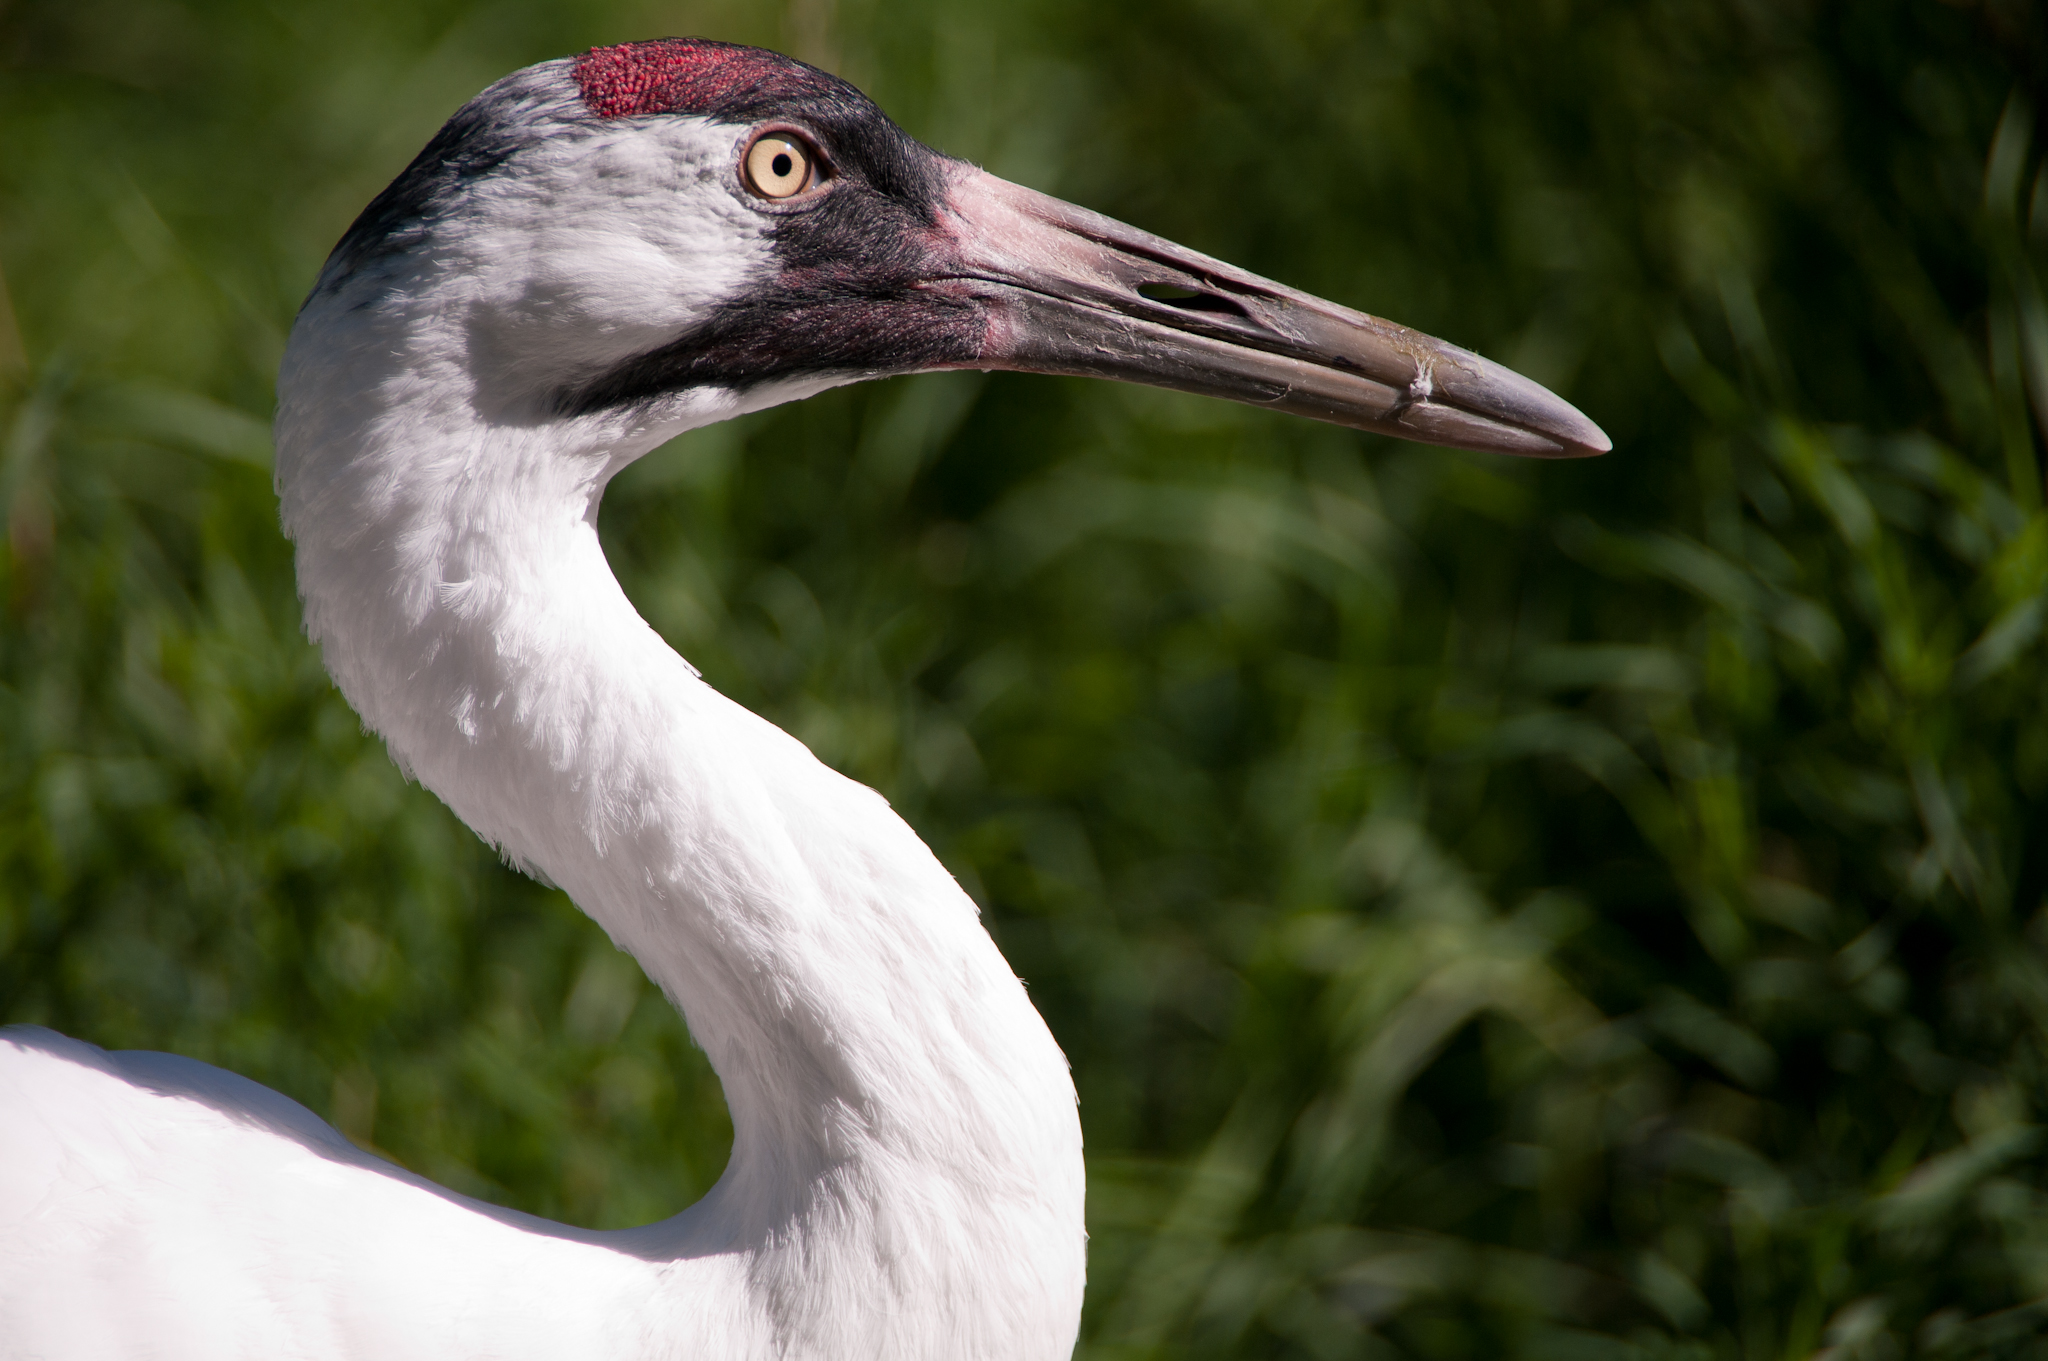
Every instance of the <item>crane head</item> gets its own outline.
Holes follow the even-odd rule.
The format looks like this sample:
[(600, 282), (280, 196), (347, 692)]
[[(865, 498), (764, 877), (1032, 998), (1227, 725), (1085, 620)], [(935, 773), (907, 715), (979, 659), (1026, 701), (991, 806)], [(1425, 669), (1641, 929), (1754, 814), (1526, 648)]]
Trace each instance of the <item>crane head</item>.
[(668, 39), (602, 48), (514, 73), (463, 108), (343, 237), (313, 294), (354, 307), (433, 308), (441, 330), (465, 351), (480, 405), (523, 419), (650, 413), (647, 424), (703, 411), (714, 393), (722, 415), (868, 377), (944, 369), (1000, 369), (1114, 378), (1225, 398), (1416, 441), (1537, 457), (1585, 457), (1611, 447), (1595, 423), (1539, 385), (1456, 345), (1300, 292), (1124, 224), (1001, 179), (917, 143), (849, 83), (777, 53), (705, 40)]

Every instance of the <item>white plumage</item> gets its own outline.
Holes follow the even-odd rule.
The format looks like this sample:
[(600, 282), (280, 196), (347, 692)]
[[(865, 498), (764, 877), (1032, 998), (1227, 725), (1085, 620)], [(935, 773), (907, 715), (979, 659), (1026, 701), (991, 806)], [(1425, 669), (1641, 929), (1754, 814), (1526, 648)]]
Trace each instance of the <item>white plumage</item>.
[[(0, 1357), (753, 1358), (1063, 1358), (1073, 1349), (1084, 1275), (1082, 1141), (1066, 1062), (958, 886), (880, 796), (821, 765), (799, 742), (710, 689), (636, 614), (607, 567), (596, 531), (598, 499), (619, 469), (683, 430), (881, 372), (968, 365), (1102, 373), (1225, 394), (1422, 437), (1553, 453), (1595, 452), (1605, 440), (1571, 408), (1469, 354), (1290, 292), (917, 148), (846, 86), (765, 52), (673, 42), (608, 50), (510, 76), (470, 106), (342, 243), (297, 322), (280, 378), (277, 480), (311, 633), (338, 685), (400, 763), (512, 859), (561, 885), (676, 1002), (722, 1079), (735, 1126), (731, 1165), (705, 1199), (668, 1221), (621, 1233), (576, 1230), (471, 1201), (359, 1151), (301, 1106), (230, 1073), (172, 1055), (105, 1052), (42, 1030), (0, 1031)], [(771, 203), (736, 159), (771, 124), (819, 158), (815, 189)], [(1209, 291), (1222, 310), (1181, 314), (1135, 291), (1153, 278)], [(1319, 328), (1350, 327), (1357, 362), (1317, 360)]]

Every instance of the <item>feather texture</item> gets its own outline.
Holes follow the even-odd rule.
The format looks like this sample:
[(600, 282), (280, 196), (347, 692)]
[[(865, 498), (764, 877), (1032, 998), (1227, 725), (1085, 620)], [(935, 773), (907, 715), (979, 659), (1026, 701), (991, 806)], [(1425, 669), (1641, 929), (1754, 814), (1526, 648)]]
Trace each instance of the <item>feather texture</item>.
[(704, 384), (573, 417), (550, 409), (550, 392), (677, 338), (772, 273), (771, 243), (725, 182), (740, 128), (700, 115), (606, 121), (585, 115), (565, 62), (510, 77), (465, 111), (467, 161), (449, 147), (364, 214), (300, 314), (280, 377), (277, 480), (311, 633), (339, 687), (401, 763), (506, 855), (563, 887), (678, 1004), (723, 1080), (736, 1131), (731, 1165), (705, 1199), (669, 1221), (615, 1234), (568, 1229), (461, 1198), (355, 1149), (309, 1112), (232, 1074), (168, 1055), (110, 1054), (37, 1030), (0, 1036), (0, 1355), (11, 1357), (322, 1357), (1065, 1358), (1075, 1339), (1084, 1267), (1080, 1134), (1066, 1062), (955, 881), (878, 794), (825, 768), (797, 741), (714, 691), (638, 617), (606, 565), (594, 525), (603, 487), (619, 469), (676, 433), (859, 376), (840, 373), (734, 387)]

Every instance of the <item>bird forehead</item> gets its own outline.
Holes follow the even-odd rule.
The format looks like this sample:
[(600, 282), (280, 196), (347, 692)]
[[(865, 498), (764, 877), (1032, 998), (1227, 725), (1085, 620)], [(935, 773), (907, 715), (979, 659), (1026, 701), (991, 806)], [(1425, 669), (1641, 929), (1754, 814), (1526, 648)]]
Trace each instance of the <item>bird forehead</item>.
[(842, 89), (842, 82), (806, 64), (760, 49), (702, 39), (670, 38), (593, 48), (576, 59), (573, 75), (588, 110), (602, 119), (677, 112), (742, 118), (765, 105), (832, 95)]

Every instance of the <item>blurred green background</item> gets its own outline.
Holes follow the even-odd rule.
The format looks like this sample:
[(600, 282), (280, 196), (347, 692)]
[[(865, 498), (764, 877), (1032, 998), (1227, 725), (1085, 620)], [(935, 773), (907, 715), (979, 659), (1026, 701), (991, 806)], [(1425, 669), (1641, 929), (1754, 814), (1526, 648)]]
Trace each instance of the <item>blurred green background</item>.
[(1089, 1357), (1750, 1358), (2036, 1355), (2048, 1335), (2048, 720), (2042, 712), (2048, 559), (2041, 435), (2048, 398), (2048, 197), (2040, 135), (2048, 46), (2032, 6), (1677, 0), (1019, 0), (1002, 7), (901, 0), (485, 1), (11, 0), (0, 21), (0, 1019), (210, 1059), (288, 1092), (375, 1149), (461, 1190), (584, 1225), (621, 1226), (673, 1213), (718, 1175), (730, 1140), (715, 1080), (662, 999), (563, 898), (510, 872), (364, 736), (304, 641), (268, 476), (268, 422), (282, 337), (328, 246), (454, 107), (508, 69), (605, 41), (688, 32), (780, 47), (844, 73), (933, 145), (1271, 276), (1473, 346), (1566, 393), (1615, 437), (1610, 458), (1547, 466), (1443, 452), (1155, 391), (1015, 376), (944, 375), (865, 386), (690, 436), (620, 478), (602, 522), (613, 563), (649, 619), (715, 683), (889, 796), (964, 881), (1074, 1063), (1090, 1154)]

